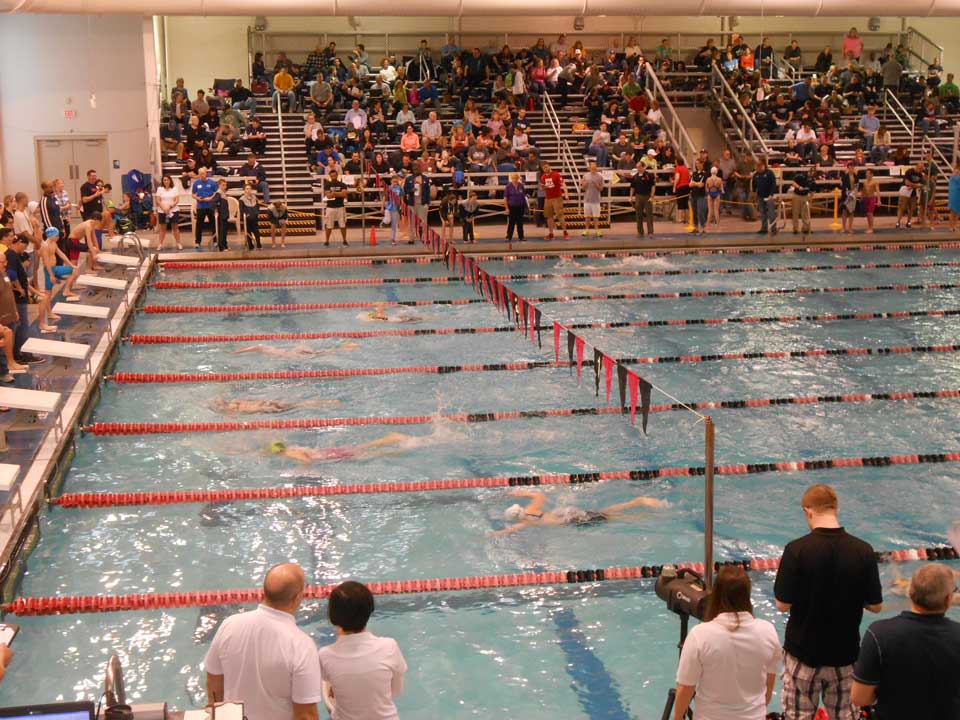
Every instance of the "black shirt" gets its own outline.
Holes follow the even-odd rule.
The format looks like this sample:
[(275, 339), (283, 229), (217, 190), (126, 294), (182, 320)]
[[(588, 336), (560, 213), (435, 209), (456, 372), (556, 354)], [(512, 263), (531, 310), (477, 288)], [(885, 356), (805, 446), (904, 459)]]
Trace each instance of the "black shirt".
[[(5, 253), (8, 269), (8, 276), (14, 274), (19, 282), (21, 287), (27, 292), (28, 284), (28, 279), (22, 262), (19, 255), (13, 250), (8, 248)], [(17, 304), (24, 304), (28, 302), (28, 298), (17, 290), (16, 286), (12, 286), (15, 299)]]
[(247, 87), (234, 87), (229, 93), (232, 103), (243, 102), (252, 97), (252, 93)]
[(804, 196), (809, 195), (811, 188), (811, 181), (809, 175), (804, 172), (800, 172), (793, 175), (792, 179), (795, 184), (794, 189), (794, 194), (798, 196)]
[(910, 183), (914, 193), (917, 191), (917, 186), (922, 185), (923, 181), (923, 174), (914, 168), (911, 168), (904, 173), (904, 179)]
[(636, 196), (648, 196), (652, 195), (656, 182), (656, 177), (652, 174), (647, 172), (643, 173), (638, 173), (630, 179), (630, 185)]
[[(94, 212), (102, 212), (103, 208), (102, 194), (91, 201), (82, 203), (82, 209), (81, 214), (86, 219)], [(80, 192), (81, 198), (85, 197), (89, 197), (95, 194), (99, 189), (96, 183), (87, 182), (81, 185)]]
[[(325, 184), (325, 194), (328, 192), (345, 192), (348, 188), (344, 183), (338, 180), (337, 181), (327, 180)], [(327, 206), (331, 208), (339, 208), (344, 207), (345, 198), (341, 196), (336, 196), (334, 197), (327, 197), (326, 200)]]
[(906, 611), (896, 617), (875, 622), (866, 631), (854, 672), (855, 679), (865, 685), (877, 686), (878, 706), (874, 717), (880, 720), (938, 720), (942, 718), (960, 718), (960, 646), (960, 624), (941, 615), (922, 615)]
[[(691, 174), (690, 178), (691, 182), (690, 189), (690, 193), (692, 197), (704, 197), (706, 192), (704, 184), (708, 174), (701, 170), (694, 170)], [(694, 185), (694, 183), (699, 183), (699, 185)]]
[(811, 533), (789, 543), (784, 550), (777, 575), (774, 590), (776, 599), (792, 605), (785, 633), (784, 649), (806, 665), (813, 667), (836, 667), (854, 664), (858, 656), (860, 637), (859, 630), (865, 605), (881, 604), (882, 594), (876, 555), (869, 544), (849, 534), (842, 528), (816, 528)]

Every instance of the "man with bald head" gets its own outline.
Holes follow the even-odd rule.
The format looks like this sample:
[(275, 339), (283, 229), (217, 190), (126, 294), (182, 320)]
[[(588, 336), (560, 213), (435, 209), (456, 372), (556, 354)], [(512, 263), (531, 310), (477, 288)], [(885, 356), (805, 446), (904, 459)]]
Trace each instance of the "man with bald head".
[(208, 702), (242, 702), (246, 720), (318, 720), (317, 704), (322, 698), (322, 679), (317, 648), (313, 640), (296, 626), (295, 614), (303, 599), (306, 578), (297, 564), (287, 563), (272, 567), (265, 576), (262, 602), (255, 611), (241, 613), (226, 619), (218, 630), (204, 660), (207, 677)]

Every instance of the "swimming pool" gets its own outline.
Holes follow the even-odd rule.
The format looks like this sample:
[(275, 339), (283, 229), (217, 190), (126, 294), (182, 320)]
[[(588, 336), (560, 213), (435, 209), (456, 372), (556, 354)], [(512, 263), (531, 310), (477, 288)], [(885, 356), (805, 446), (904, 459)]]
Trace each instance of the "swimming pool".
[[(584, 415), (464, 422), (457, 415), (604, 407), (603, 387), (595, 398), (592, 369), (541, 368), (514, 371), (424, 372), (340, 378), (105, 384), (93, 423), (199, 423), (275, 416), (223, 417), (215, 401), (241, 398), (306, 404), (275, 417), (326, 419), (320, 428), (82, 437), (64, 487), (65, 493), (193, 490), (372, 483), (702, 465), (702, 427), (685, 411), (653, 413), (646, 437), (619, 415)], [(24, 596), (183, 591), (255, 587), (268, 566), (288, 559), (303, 564), (310, 582), (425, 578), (697, 560), (702, 554), (702, 478), (682, 477), (545, 488), (552, 501), (593, 509), (644, 494), (670, 501), (671, 509), (637, 513), (637, 521), (491, 537), (511, 500), (502, 489), (316, 497), (248, 502), (48, 510), (20, 592)], [(675, 671), (678, 623), (643, 581), (381, 597), (372, 630), (398, 638), (410, 665), (406, 693), (398, 704), (403, 718), (547, 716), (559, 718), (647, 718), (659, 714)], [(614, 356), (640, 357), (915, 346), (918, 352), (638, 365), (640, 374), (684, 402), (960, 389), (960, 353), (918, 349), (960, 343), (960, 317), (919, 317), (582, 330), (584, 336)], [(200, 662), (219, 620), (236, 607), (21, 618), (16, 671), (0, 689), (1, 704), (97, 695), (108, 654), (121, 652), (129, 694), (139, 700), (167, 699), (182, 709), (203, 701)], [(941, 545), (960, 493), (960, 472), (954, 463), (717, 477), (717, 558), (776, 556), (784, 543), (805, 531), (797, 503), (803, 487), (817, 480), (837, 485), (844, 524), (882, 550)], [(823, 253), (808, 257), (772, 254), (493, 261), (484, 265), (491, 273), (509, 275), (620, 272), (614, 276), (509, 281), (521, 295), (546, 297), (605, 292), (660, 292), (953, 283), (960, 250)], [(718, 464), (952, 451), (960, 447), (953, 397), (715, 409)], [(542, 351), (518, 332), (371, 337), (358, 339), (278, 340), (271, 345), (297, 351), (293, 358), (238, 351), (257, 342), (125, 344), (116, 372), (187, 374), (446, 366), (553, 359), (552, 333), (544, 331)], [(956, 290), (924, 289), (834, 293), (545, 303), (543, 313), (563, 323), (944, 310), (960, 306)], [(429, 328), (496, 328), (510, 325), (490, 304), (409, 307), (420, 323), (364, 323), (365, 308), (249, 313), (140, 313), (131, 331), (138, 335), (223, 335)], [(364, 286), (151, 289), (146, 305), (280, 305), (468, 299), (476, 296), (461, 283), (390, 283)], [(159, 279), (191, 282), (428, 277), (448, 274), (439, 263), (363, 267), (166, 271)], [(413, 449), (356, 461), (301, 463), (268, 452), (275, 441), (320, 448), (358, 445), (397, 430), (411, 437)], [(736, 270), (921, 261), (945, 264), (933, 267), (740, 273)], [(772, 604), (772, 573), (754, 573), (757, 612), (784, 627)], [(333, 639), (320, 602), (303, 608), (301, 623), (321, 644)], [(401, 416), (425, 416), (401, 427), (330, 422), (337, 417), (381, 422)], [(40, 666), (63, 681), (57, 688), (21, 669)], [(912, 566), (883, 566), (887, 578)], [(636, 275), (698, 270), (684, 275)]]

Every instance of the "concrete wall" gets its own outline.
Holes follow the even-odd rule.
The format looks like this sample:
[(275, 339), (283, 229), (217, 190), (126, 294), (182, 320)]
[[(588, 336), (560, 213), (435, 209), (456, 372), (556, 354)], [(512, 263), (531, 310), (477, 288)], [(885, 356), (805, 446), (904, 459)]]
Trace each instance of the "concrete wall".
[[(109, 177), (115, 188), (119, 188), (121, 175), (132, 168), (149, 169), (144, 55), (144, 20), (136, 16), (110, 17), (11, 15), (0, 20), (0, 148), (1, 181), (4, 192), (25, 191), (35, 197), (39, 186), (34, 138), (43, 135), (107, 135), (110, 160), (119, 162), (120, 169), (97, 168), (103, 178)], [(75, 119), (64, 118), (64, 109), (76, 110)], [(90, 95), (96, 96), (96, 108), (91, 108)]]

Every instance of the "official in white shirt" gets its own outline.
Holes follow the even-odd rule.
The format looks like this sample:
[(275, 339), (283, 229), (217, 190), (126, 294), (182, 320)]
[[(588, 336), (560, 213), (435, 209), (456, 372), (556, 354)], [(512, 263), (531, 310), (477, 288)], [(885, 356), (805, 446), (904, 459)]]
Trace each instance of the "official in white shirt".
[(315, 644), (311, 637), (297, 627), (294, 616), (303, 599), (305, 579), (302, 569), (295, 563), (276, 565), (268, 571), (263, 585), (264, 601), (255, 611), (238, 614), (226, 619), (217, 632), (204, 660), (208, 702), (242, 702), (247, 720), (318, 720), (317, 703), (322, 700), (322, 677)]
[(780, 641), (772, 623), (754, 618), (750, 597), (751, 587), (750, 579), (742, 568), (726, 566), (720, 569), (707, 604), (704, 620), (690, 631), (682, 650), (677, 676), (677, 690), (674, 719), (682, 720), (695, 692), (694, 720), (763, 720), (773, 691), (781, 657)]
[(336, 627), (338, 637), (334, 644), (322, 648), (319, 652), (320, 663), (325, 681), (330, 683), (333, 702), (332, 720), (397, 720), (399, 716), (394, 701), (402, 692), (407, 665), (395, 639), (378, 637), (365, 629), (374, 608), (374, 597), (365, 585), (350, 580), (335, 587), (329, 598), (329, 621)]

